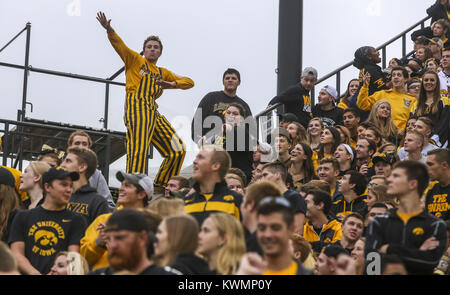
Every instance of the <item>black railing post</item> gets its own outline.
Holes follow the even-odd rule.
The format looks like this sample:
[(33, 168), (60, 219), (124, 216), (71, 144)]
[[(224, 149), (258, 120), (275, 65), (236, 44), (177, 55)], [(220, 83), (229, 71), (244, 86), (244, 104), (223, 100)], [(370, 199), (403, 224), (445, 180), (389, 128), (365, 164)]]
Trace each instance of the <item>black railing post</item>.
[(7, 158), (9, 154), (9, 150), (8, 146), (9, 142), (8, 136), (9, 138), (9, 124), (7, 121), (5, 124), (5, 129), (3, 138), (5, 138), (2, 140), (3, 148), (3, 157), (2, 164), (3, 166), (7, 166)]
[(382, 68), (385, 69), (386, 67), (386, 47), (385, 45), (382, 49)]
[(103, 128), (106, 129), (108, 128), (108, 118), (109, 100), (109, 94), (110, 84), (108, 83), (106, 83), (105, 96), (104, 117), (103, 118)]
[(31, 27), (31, 23), (28, 22), (26, 25), (27, 32), (26, 39), (26, 45), (24, 71), (23, 93), (22, 102), (21, 116), (20, 121), (24, 121), (25, 117), (26, 106), (27, 92), (28, 77), (29, 71), (29, 61), (30, 43)]
[(109, 169), (111, 158), (110, 159), (111, 147), (111, 138), (110, 134), (107, 134), (106, 137), (106, 145), (105, 160), (105, 164), (102, 171), (106, 181), (109, 185)]
[(406, 33), (402, 35), (402, 56), (406, 56)]
[(338, 95), (339, 96), (335, 99), (338, 100), (340, 96), (340, 90), (341, 86), (340, 88), (341, 82), (341, 71), (338, 71), (336, 75), (336, 88)]

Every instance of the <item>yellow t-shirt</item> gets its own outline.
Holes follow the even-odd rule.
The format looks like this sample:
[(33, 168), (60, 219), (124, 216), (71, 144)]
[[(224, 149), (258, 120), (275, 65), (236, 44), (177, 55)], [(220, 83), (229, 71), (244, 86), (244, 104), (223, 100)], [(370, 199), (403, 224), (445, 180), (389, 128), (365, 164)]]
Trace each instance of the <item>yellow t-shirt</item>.
[(282, 270), (278, 271), (271, 270), (269, 269), (263, 272), (263, 275), (296, 275), (297, 273), (298, 265), (296, 261), (292, 261), (291, 265), (288, 267)]
[(383, 99), (388, 101), (391, 105), (392, 115), (392, 119), (398, 130), (404, 130), (406, 126), (406, 123), (410, 115), (413, 111), (412, 109), (416, 102), (415, 96), (409, 94), (397, 92), (391, 89), (387, 90), (381, 90), (376, 92), (370, 96), (368, 94), (369, 88), (366, 86), (362, 86), (357, 100), (357, 106), (361, 109), (366, 111), (370, 111), (373, 105), (378, 101)]

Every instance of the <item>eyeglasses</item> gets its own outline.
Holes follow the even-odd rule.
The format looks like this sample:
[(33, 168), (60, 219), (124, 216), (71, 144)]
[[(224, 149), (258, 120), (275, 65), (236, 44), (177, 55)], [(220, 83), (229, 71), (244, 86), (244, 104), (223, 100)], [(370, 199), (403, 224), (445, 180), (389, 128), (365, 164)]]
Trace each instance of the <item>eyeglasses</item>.
[(268, 204), (276, 204), (289, 208), (291, 208), (291, 204), (290, 203), (286, 198), (279, 196), (275, 197), (271, 196), (267, 197), (266, 197), (260, 201), (259, 206), (262, 206)]
[(420, 85), (411, 85), (413, 86), (409, 86), (408, 89), (416, 89), (420, 88)]

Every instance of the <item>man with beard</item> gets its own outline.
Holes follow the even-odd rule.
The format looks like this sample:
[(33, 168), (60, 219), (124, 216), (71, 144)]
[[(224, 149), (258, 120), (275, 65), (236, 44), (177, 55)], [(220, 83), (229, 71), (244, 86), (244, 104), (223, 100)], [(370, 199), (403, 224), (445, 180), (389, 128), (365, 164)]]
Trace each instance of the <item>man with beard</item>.
[(355, 246), (356, 242), (360, 239), (363, 233), (364, 225), (364, 218), (360, 214), (355, 212), (350, 214), (345, 217), (342, 223), (341, 230), (342, 228), (342, 235), (341, 240), (333, 244), (343, 247), (347, 251), (350, 256)]
[[(146, 218), (143, 213), (134, 209), (128, 208), (114, 212), (108, 220), (105, 230), (106, 239), (106, 243), (108, 247), (108, 261), (110, 266), (90, 273), (94, 275), (110, 275), (116, 272), (125, 271), (140, 275), (171, 275), (178, 274), (174, 271), (156, 266), (149, 258), (153, 253), (154, 234), (150, 230), (150, 226)], [(149, 247), (151, 250), (149, 254)]]

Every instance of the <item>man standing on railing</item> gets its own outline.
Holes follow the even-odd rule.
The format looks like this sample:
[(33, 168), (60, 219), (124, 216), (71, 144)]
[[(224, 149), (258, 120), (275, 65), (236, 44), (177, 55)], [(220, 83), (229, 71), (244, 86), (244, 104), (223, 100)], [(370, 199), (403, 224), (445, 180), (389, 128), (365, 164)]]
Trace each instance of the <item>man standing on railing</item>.
[(110, 25), (111, 20), (108, 20), (103, 12), (98, 12), (97, 19), (106, 30), (110, 42), (125, 64), (126, 82), (126, 94), (124, 122), (127, 128), (126, 144), (127, 156), (127, 173), (139, 172), (139, 173), (147, 174), (147, 155), (150, 142), (154, 145), (164, 159), (155, 178), (155, 190), (164, 193), (164, 188), (170, 177), (178, 174), (183, 163), (186, 152), (184, 143), (166, 118), (159, 113), (156, 101), (162, 94), (164, 89), (188, 89), (194, 87), (194, 82), (189, 78), (176, 75), (167, 69), (155, 66), (162, 53), (163, 46), (158, 36), (150, 36), (144, 41), (143, 56), (127, 47)]
[(310, 91), (314, 86), (317, 81), (318, 75), (317, 70), (311, 67), (306, 67), (303, 71), (300, 78), (300, 83), (289, 87), (283, 92), (279, 95), (275, 96), (269, 103), (268, 107), (269, 107), (277, 103), (283, 103), (285, 107), (286, 112), (290, 112), (295, 114), (298, 118), (300, 123), (307, 129), (309, 121), (312, 116), (311, 114), (312, 108), (310, 96)]

